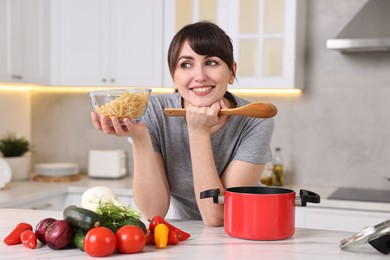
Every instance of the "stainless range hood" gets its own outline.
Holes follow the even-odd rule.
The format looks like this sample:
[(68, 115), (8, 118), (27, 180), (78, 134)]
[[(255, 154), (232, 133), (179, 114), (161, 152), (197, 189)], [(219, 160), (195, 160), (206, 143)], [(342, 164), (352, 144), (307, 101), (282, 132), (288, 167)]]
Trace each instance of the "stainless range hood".
[(330, 49), (346, 52), (358, 52), (381, 51), (390, 51), (390, 0), (369, 0), (344, 28), (335, 39), (331, 39), (327, 40), (327, 48)]

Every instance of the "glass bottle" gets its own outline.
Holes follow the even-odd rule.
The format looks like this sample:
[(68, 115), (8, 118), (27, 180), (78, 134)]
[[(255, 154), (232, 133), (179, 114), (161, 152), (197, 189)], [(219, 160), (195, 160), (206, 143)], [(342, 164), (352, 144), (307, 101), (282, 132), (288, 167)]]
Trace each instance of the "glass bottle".
[(281, 152), (281, 148), (279, 147), (278, 146), (275, 150), (275, 152), (273, 162), (272, 181), (272, 185), (275, 186), (283, 186), (284, 184), (284, 175), (283, 170), (284, 172), (283, 162)]
[(267, 163), (266, 163), (262, 174), (260, 180), (260, 182), (264, 185), (268, 186), (272, 186), (272, 182), (273, 168), (273, 162), (271, 161)]

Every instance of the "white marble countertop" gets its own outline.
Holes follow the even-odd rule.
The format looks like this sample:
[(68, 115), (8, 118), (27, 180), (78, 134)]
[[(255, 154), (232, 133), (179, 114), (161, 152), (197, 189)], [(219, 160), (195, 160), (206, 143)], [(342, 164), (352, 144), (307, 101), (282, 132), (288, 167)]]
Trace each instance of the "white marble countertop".
[[(81, 193), (89, 187), (101, 185), (110, 187), (119, 195), (132, 195), (132, 178), (128, 176), (120, 179), (97, 179), (84, 176), (80, 179), (82, 180), (58, 183), (49, 183), (33, 181), (16, 181), (9, 183), (5, 189), (0, 190), (0, 208), (12, 208), (13, 205), (27, 202), (33, 200), (37, 200), (59, 195), (64, 195), (70, 192), (79, 192)], [(338, 200), (330, 200), (326, 198), (335, 191), (337, 187), (315, 186), (291, 185), (286, 185), (286, 188), (290, 188), (298, 193), (300, 189), (306, 189), (318, 193), (321, 197), (321, 203), (317, 204), (309, 203), (308, 207), (330, 208), (339, 209), (349, 209), (364, 210), (376, 212), (390, 212), (390, 203), (383, 203), (356, 201)]]
[(97, 186), (106, 186), (111, 188), (119, 195), (132, 195), (132, 180), (129, 176), (119, 179), (100, 179), (90, 178), (86, 176), (82, 176), (81, 180), (66, 182), (49, 182), (51, 183), (34, 181), (13, 181), (9, 183), (5, 189), (0, 190), (0, 208), (6, 208), (11, 207), (16, 204), (24, 203), (33, 200), (37, 200), (47, 198), (58, 195), (65, 195), (70, 192), (84, 192), (87, 188)]
[[(327, 259), (388, 259), (388, 255), (381, 254), (368, 244), (352, 247), (347, 250), (340, 250), (339, 245), (340, 241), (353, 233), (346, 232), (303, 229), (297, 228), (293, 237), (287, 240), (273, 241), (255, 241), (238, 239), (228, 236), (224, 231), (223, 227), (205, 227), (201, 221), (172, 221), (173, 224), (191, 234), (191, 238), (177, 245), (169, 246), (165, 249), (158, 249), (150, 245), (146, 246), (141, 253), (129, 255), (115, 254), (104, 259), (221, 259), (298, 259), (302, 260), (315, 258), (316, 260)], [(71, 258), (75, 260), (82, 259), (93, 259), (84, 252), (77, 249), (53, 250), (41, 244), (34, 251), (21, 245), (8, 246), (1, 242), (0, 249), (0, 259), (66, 259)], [(2, 241), (7, 234), (20, 222), (29, 222), (34, 228), (39, 221), (47, 217), (62, 218), (62, 211), (48, 211), (17, 209), (0, 209), (0, 218), (3, 222), (0, 226), (0, 237)]]
[(318, 204), (309, 203), (307, 207), (331, 208), (338, 209), (349, 209), (364, 210), (378, 212), (390, 212), (390, 203), (378, 202), (351, 201), (347, 200), (337, 200), (327, 199), (338, 187), (314, 186), (310, 186), (308, 187), (300, 185), (286, 185), (288, 189), (288, 187), (294, 190), (298, 193), (300, 189), (304, 189), (309, 190), (315, 192), (321, 196), (321, 202)]

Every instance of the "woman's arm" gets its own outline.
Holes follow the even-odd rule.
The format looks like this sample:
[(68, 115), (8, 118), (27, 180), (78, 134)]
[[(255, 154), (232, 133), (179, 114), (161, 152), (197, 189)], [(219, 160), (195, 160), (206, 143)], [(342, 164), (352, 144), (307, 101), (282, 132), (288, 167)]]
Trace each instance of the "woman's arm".
[(224, 218), (224, 205), (216, 204), (211, 200), (200, 199), (200, 192), (209, 189), (219, 189), (224, 192), (224, 187), (220, 178), (215, 164), (211, 141), (211, 136), (225, 123), (226, 117), (218, 117), (218, 113), (220, 108), (220, 102), (216, 102), (210, 107), (198, 107), (191, 105), (187, 106), (186, 118), (189, 137), (191, 160), (194, 185), (195, 198), (204, 224), (210, 226), (219, 226), (223, 224)]
[(224, 218), (224, 205), (216, 204), (210, 199), (200, 199), (199, 196), (200, 192), (206, 190), (219, 188), (223, 194), (225, 188), (231, 187), (248, 186), (253, 186), (257, 184), (265, 165), (254, 164), (236, 160), (231, 161), (227, 168), (220, 179), (216, 168), (211, 146), (210, 135), (204, 134), (193, 134), (190, 135), (190, 145), (194, 184), (195, 193), (198, 206), (204, 223), (209, 226), (218, 226), (223, 224)]
[(156, 215), (165, 216), (169, 208), (170, 199), (169, 188), (162, 160), (161, 154), (154, 151), (150, 136), (146, 125), (142, 122), (133, 125), (128, 119), (124, 119), (125, 126), (122, 126), (117, 118), (112, 118), (112, 126), (107, 118), (103, 116), (99, 118), (95, 112), (92, 112), (91, 117), (96, 129), (108, 134), (119, 136), (130, 136), (132, 139), (134, 167), (133, 194), (135, 203), (142, 213), (145, 218), (149, 219)]
[(191, 158), (194, 183), (194, 189), (198, 206), (204, 223), (209, 226), (218, 226), (223, 224), (224, 218), (224, 205), (216, 204), (211, 200), (200, 199), (199, 195), (201, 191), (219, 188), (223, 194), (225, 188), (236, 186), (252, 186), (257, 184), (263, 171), (264, 165), (248, 163), (241, 161), (235, 160), (231, 162), (220, 179), (215, 163), (211, 142), (211, 137), (220, 127), (221, 120), (226, 120), (226, 118), (217, 116), (220, 107), (212, 105), (211, 109), (207, 108), (198, 108), (191, 106), (187, 107), (187, 114), (186, 116), (188, 128)]
[(201, 191), (218, 188), (223, 192), (224, 187), (219, 177), (215, 164), (211, 143), (210, 133), (206, 131), (189, 131), (189, 139), (194, 185), (194, 190), (196, 199), (204, 224), (208, 226), (219, 226), (223, 224), (224, 216), (224, 205), (219, 204), (215, 204), (212, 200), (200, 199), (199, 195)]
[(166, 176), (161, 154), (154, 151), (149, 135), (148, 133), (145, 140), (133, 140), (134, 177), (133, 184), (133, 192), (134, 200), (137, 206), (143, 214), (146, 219), (150, 219), (154, 216), (159, 215), (163, 217), (167, 214), (170, 202), (170, 194), (168, 182)]
[(255, 164), (237, 160), (232, 160), (222, 176), (222, 182), (225, 188), (233, 187), (246, 186), (253, 186), (258, 184), (262, 173), (264, 169), (264, 164)]

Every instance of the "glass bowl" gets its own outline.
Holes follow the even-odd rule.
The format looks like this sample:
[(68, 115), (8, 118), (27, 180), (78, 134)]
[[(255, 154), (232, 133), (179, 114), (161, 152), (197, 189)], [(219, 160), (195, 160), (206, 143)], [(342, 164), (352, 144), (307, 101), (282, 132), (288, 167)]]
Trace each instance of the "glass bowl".
[(132, 123), (137, 123), (142, 120), (142, 118), (146, 110), (150, 97), (151, 89), (135, 88), (128, 88), (126, 89), (109, 89), (105, 90), (93, 91), (88, 93), (90, 97), (92, 104), (94, 110), (99, 116), (104, 115), (110, 119), (112, 117), (117, 117), (120, 121), (123, 126), (123, 118), (129, 118)]

